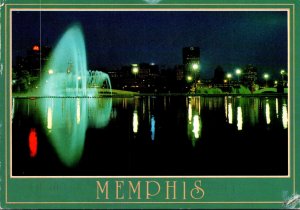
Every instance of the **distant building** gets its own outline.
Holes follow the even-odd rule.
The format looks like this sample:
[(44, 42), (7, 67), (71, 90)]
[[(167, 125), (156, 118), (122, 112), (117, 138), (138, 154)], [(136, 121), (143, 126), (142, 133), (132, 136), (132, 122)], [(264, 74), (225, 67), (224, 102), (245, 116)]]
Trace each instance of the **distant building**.
[(199, 76), (200, 66), (200, 48), (198, 47), (184, 47), (182, 51), (183, 63), (186, 76), (190, 76), (195, 77), (192, 79), (196, 80)]
[(243, 71), (242, 78), (242, 84), (250, 88), (251, 89), (257, 82), (258, 75), (257, 72), (257, 68), (252, 65), (247, 65)]
[(200, 61), (200, 48), (198, 47), (186, 47), (182, 49), (183, 57), (183, 64), (185, 65), (193, 63), (198, 63), (199, 65)]
[(176, 79), (177, 81), (181, 81), (185, 79), (184, 68), (184, 66), (182, 65), (176, 65), (174, 68), (176, 72)]
[(21, 56), (17, 56), (13, 62), (14, 64), (13, 68), (14, 74), (13, 91), (26, 91), (33, 88), (37, 88), (39, 82), (41, 78), (42, 72), (43, 74), (42, 70), (49, 58), (50, 53), (51, 51), (51, 47), (45, 46), (40, 47), (39, 45), (34, 45), (27, 50), (27, 54), (23, 57)]
[(224, 84), (225, 74), (225, 73), (222, 67), (221, 66), (217, 66), (217, 67), (214, 71), (214, 75), (213, 82), (215, 86), (222, 85)]

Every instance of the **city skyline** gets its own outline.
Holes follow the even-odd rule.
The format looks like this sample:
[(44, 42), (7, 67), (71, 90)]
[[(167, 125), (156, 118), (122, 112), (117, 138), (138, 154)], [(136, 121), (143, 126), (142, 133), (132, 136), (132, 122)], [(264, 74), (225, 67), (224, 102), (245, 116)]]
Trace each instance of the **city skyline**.
[[(106, 67), (113, 70), (117, 69), (124, 65), (135, 63), (153, 63), (172, 66), (178, 64), (182, 64), (182, 55), (181, 51), (183, 47), (192, 46), (200, 47), (201, 56), (200, 61), (202, 76), (208, 78), (213, 76), (215, 68), (220, 65), (227, 71), (232, 71), (236, 68), (242, 68), (249, 64), (253, 64), (261, 71), (278, 76), (280, 69), (287, 69), (287, 12), (283, 11), (233, 11), (229, 12), (185, 11), (134, 11), (68, 12), (51, 12), (19, 11), (13, 13), (12, 36), (13, 58), (19, 55), (24, 56), (29, 47), (38, 43), (41, 34), (41, 45), (55, 46), (66, 28), (75, 23), (79, 23), (82, 27), (84, 33), (87, 50), (88, 64), (89, 69)], [(21, 32), (22, 36), (15, 36)]]

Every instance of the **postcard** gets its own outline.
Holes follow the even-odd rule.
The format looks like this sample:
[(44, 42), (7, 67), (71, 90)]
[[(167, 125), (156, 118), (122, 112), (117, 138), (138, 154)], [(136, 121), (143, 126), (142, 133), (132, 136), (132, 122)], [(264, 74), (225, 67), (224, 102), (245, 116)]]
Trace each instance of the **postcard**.
[(1, 208), (56, 208), (141, 209), (166, 208), (170, 209), (193, 208), (197, 209), (216, 208), (269, 208), (300, 208), (299, 181), (299, 140), (297, 126), (298, 100), (296, 92), (299, 62), (296, 58), (299, 50), (297, 31), (300, 5), (298, 1), (286, 0), (280, 3), (267, 1), (228, 1), (114, 0), (64, 1), (46, 0), (1, 0), (1, 50), (0, 65), (1, 85), (0, 158), (1, 180)]

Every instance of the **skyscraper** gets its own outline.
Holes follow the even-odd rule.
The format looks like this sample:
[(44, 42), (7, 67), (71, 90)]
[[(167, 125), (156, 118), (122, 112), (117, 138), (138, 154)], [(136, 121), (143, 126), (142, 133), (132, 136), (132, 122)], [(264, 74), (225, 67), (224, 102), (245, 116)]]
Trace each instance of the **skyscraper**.
[(194, 63), (198, 63), (199, 65), (200, 61), (200, 48), (198, 47), (185, 47), (185, 49), (184, 47), (182, 51), (183, 53), (183, 64), (185, 65)]
[(189, 78), (193, 78), (194, 81), (199, 78), (200, 66), (200, 48), (198, 47), (184, 47), (182, 51), (183, 58), (183, 62), (185, 73), (185, 75), (191, 77)]

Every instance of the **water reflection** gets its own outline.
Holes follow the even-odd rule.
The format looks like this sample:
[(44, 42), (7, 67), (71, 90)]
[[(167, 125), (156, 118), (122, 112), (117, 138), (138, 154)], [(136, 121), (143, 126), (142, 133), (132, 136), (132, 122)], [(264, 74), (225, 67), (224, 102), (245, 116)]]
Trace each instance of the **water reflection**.
[(266, 123), (269, 124), (271, 123), (270, 112), (270, 108), (269, 101), (267, 98), (266, 102), (266, 106), (265, 110), (266, 108), (265, 113), (266, 119)]
[(278, 106), (279, 108), (278, 102), (278, 98), (276, 98), (276, 116), (278, 119), (279, 113), (279, 109)]
[(47, 112), (47, 130), (48, 128), (51, 133), (52, 125), (52, 107), (48, 107)]
[(151, 117), (151, 140), (154, 141), (155, 137), (155, 118), (153, 114)]
[(239, 107), (237, 107), (237, 128), (238, 130), (242, 130), (243, 128), (243, 120), (242, 109), (239, 105)]
[(188, 108), (188, 120), (189, 124), (191, 124), (192, 118), (192, 106), (190, 102), (189, 101)]
[(287, 104), (283, 103), (282, 108), (282, 120), (283, 128), (286, 129), (288, 128), (288, 117)]
[(138, 114), (136, 110), (135, 110), (133, 114), (133, 132), (136, 133), (138, 132)]
[(76, 105), (76, 123), (79, 124), (80, 122), (80, 100), (81, 99), (77, 98), (76, 103), (77, 107)]
[(194, 136), (197, 140), (200, 136), (200, 129), (201, 131), (200, 127), (202, 127), (200, 123), (200, 117), (198, 115), (194, 115), (193, 120), (193, 130)]
[[(282, 124), (284, 128), (288, 128), (288, 113), (287, 106), (285, 98), (266, 98), (252, 97), (248, 98), (242, 97), (224, 97), (224, 110), (226, 118), (226, 122), (229, 124), (237, 124), (237, 130), (244, 130), (244, 126), (255, 126), (259, 123), (259, 116), (263, 115), (264, 122), (268, 125), (273, 125), (273, 121), (278, 124), (278, 118), (281, 117), (282, 119)], [(281, 111), (279, 111), (279, 107), (283, 107)]]
[(230, 102), (228, 102), (228, 123), (231, 124), (233, 123), (233, 116), (232, 107), (232, 103)]
[(37, 155), (38, 146), (38, 142), (36, 130), (35, 128), (31, 128), (28, 139), (29, 141), (29, 145), (30, 157), (33, 158)]
[(105, 98), (97, 100), (85, 99), (78, 98), (74, 99), (54, 99), (41, 99), (38, 104), (42, 114), (43, 113), (47, 112), (46, 127), (49, 130), (47, 135), (57, 154), (61, 161), (67, 166), (71, 167), (76, 165), (81, 158), (84, 146), (85, 138), (85, 134), (88, 126), (98, 128), (104, 127), (109, 123), (112, 106), (112, 98)]
[[(191, 141), (192, 141), (192, 145), (195, 147), (196, 146), (196, 142), (201, 138), (202, 129), (201, 110), (201, 98), (199, 97), (189, 97), (188, 100), (188, 126), (187, 124), (188, 132), (188, 136)], [(212, 104), (210, 103), (208, 102), (208, 104)]]
[[(193, 150), (197, 149), (197, 144), (201, 148), (207, 141), (214, 140), (211, 136), (217, 135), (221, 136), (225, 133), (236, 132), (241, 136), (257, 129), (266, 128), (269, 130), (281, 128), (288, 129), (288, 108), (287, 99), (283, 97), (278, 98), (274, 97), (265, 98), (261, 97), (227, 97), (166, 97), (114, 98), (103, 98), (99, 99), (85, 98), (52, 98), (32, 100), (13, 100), (13, 108), (12, 112), (14, 127), (19, 130), (22, 125), (22, 118), (27, 119), (28, 113), (31, 119), (26, 121), (27, 125), (25, 134), (28, 139), (26, 143), (27, 154), (31, 157), (36, 157), (37, 151), (41, 154), (43, 144), (39, 144), (43, 135), (39, 135), (39, 143), (37, 137), (38, 127), (29, 123), (41, 124), (45, 129), (45, 138), (49, 140), (62, 163), (67, 166), (71, 167), (76, 166), (83, 154), (86, 135), (87, 128), (96, 128), (93, 132), (97, 133), (102, 127), (105, 132), (112, 133), (125, 123), (130, 128), (124, 133), (117, 134), (121, 140), (126, 135), (125, 140), (132, 137), (150, 141), (163, 142), (164, 138), (172, 138), (177, 135), (187, 140), (189, 145), (194, 146)], [(96, 135), (97, 140), (101, 141), (102, 135)], [(106, 128), (110, 121), (114, 122)], [(214, 134), (214, 132), (220, 132), (220, 134)], [(39, 109), (40, 115), (36, 114)]]

